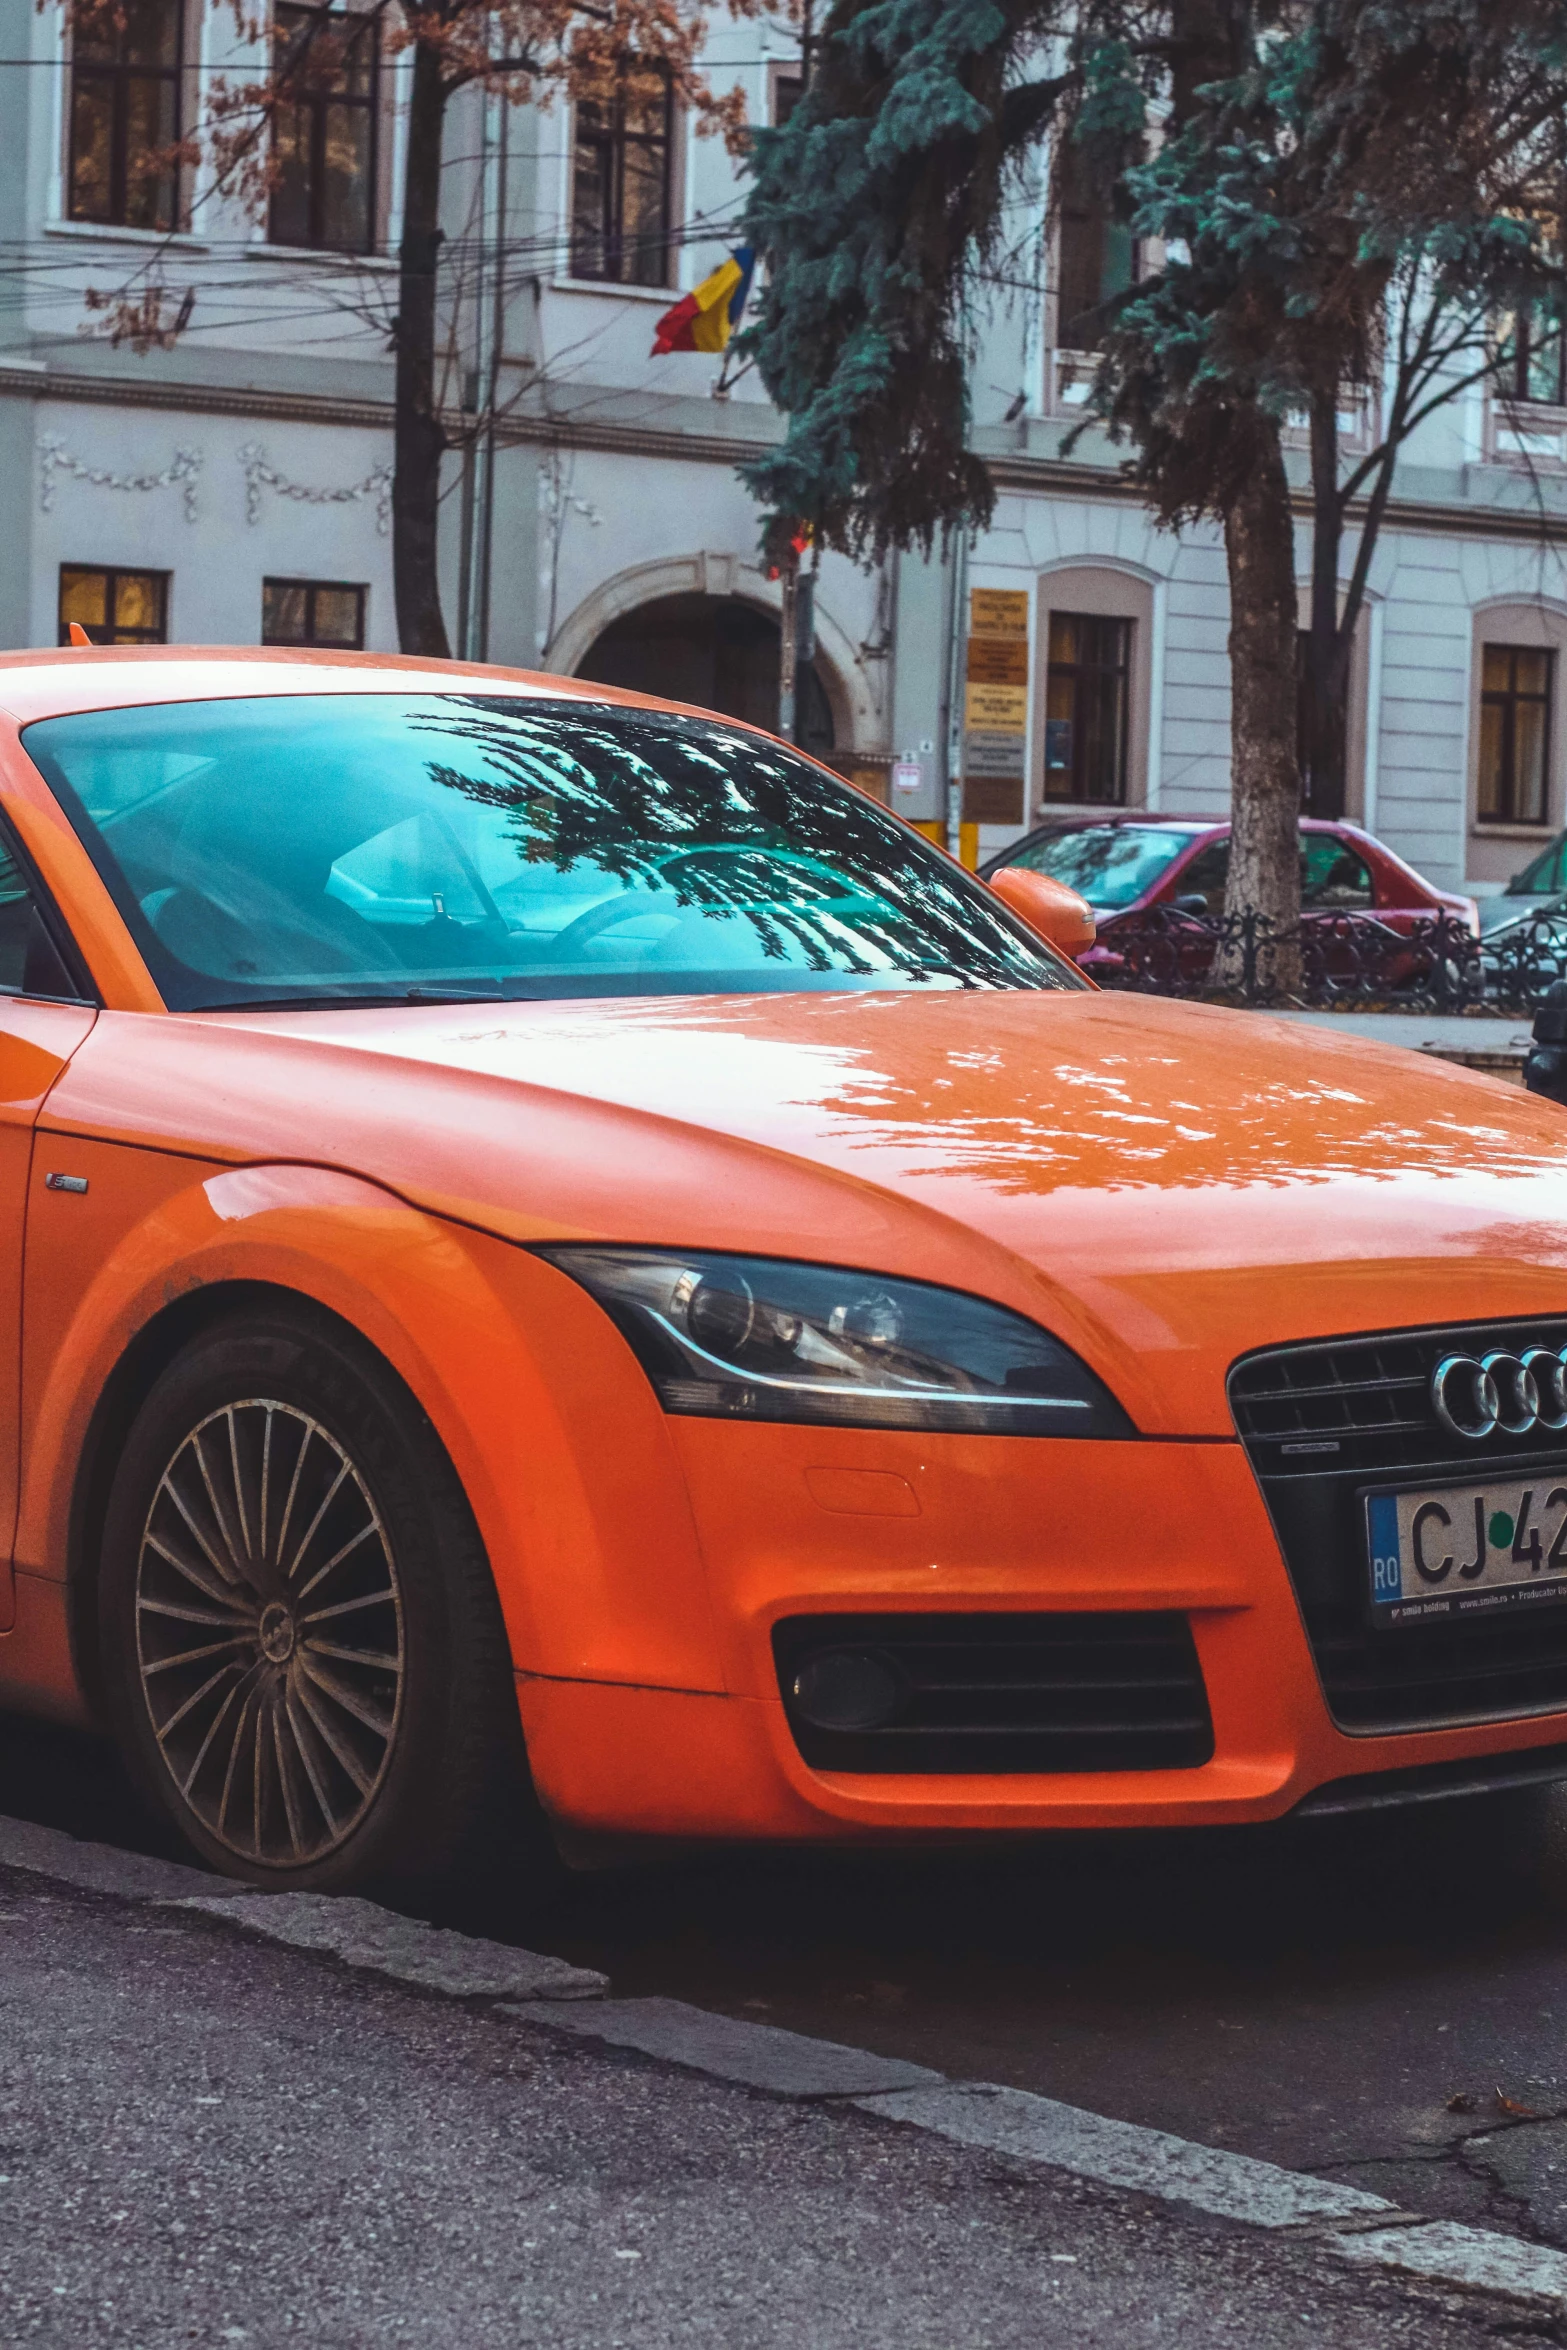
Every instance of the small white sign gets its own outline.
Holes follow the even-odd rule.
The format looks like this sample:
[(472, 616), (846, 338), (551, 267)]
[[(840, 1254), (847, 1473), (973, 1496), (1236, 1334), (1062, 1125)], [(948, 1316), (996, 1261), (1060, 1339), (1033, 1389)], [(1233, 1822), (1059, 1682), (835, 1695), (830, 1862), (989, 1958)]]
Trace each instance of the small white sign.
[(891, 787), (894, 792), (916, 793), (923, 788), (924, 778), (923, 767), (919, 761), (906, 759), (893, 762), (891, 769)]

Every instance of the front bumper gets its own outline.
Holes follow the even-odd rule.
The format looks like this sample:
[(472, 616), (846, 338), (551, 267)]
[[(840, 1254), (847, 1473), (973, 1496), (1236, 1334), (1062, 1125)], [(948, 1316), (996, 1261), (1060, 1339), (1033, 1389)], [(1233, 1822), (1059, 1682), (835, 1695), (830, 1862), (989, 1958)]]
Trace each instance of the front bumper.
[[(929, 1833), (1232, 1823), (1276, 1819), (1327, 1783), (1558, 1745), (1567, 1737), (1567, 1714), (1375, 1737), (1345, 1735), (1330, 1720), (1293, 1590), (1253, 1472), (1237, 1441), (1072, 1442), (760, 1426), (687, 1419), (667, 1423), (690, 1499), (720, 1659), (723, 1689), (683, 1689), (525, 1673), (519, 1680), (522, 1712), (539, 1791), (558, 1817), (588, 1831), (689, 1837), (819, 1839)], [(773, 1649), (774, 1625), (798, 1616), (1002, 1612), (1176, 1611), (1190, 1621), (1213, 1721), (1213, 1758), (1193, 1769), (837, 1774), (806, 1765), (782, 1707)]]

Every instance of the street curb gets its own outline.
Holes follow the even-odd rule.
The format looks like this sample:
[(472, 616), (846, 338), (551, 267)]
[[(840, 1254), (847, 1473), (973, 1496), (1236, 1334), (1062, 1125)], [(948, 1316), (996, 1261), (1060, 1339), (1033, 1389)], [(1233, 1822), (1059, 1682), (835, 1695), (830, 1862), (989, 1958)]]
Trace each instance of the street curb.
[(609, 1988), (608, 1978), (554, 1957), (429, 1925), (355, 1897), (300, 1893), (183, 1897), (159, 1905), (209, 1915), (266, 1939), (314, 1952), (328, 1952), (353, 1967), (383, 1974), (455, 1997), (480, 1997), (516, 2001), (598, 2001)]
[(1526, 2240), (1414, 2214), (1362, 2190), (1009, 2087), (951, 2081), (929, 2068), (660, 1998), (610, 2000), (606, 1977), (552, 1957), (433, 1927), (355, 1897), (211, 1891), (221, 1880), (199, 1870), (75, 1839), (54, 1830), (0, 1817), (0, 1864), (87, 1890), (204, 1916), (252, 1935), (454, 1997), (494, 1999), (493, 2013), (559, 2034), (627, 2048), (749, 2090), (788, 2098), (824, 2100), (958, 2143), (1320, 2246), (1340, 2259), (1468, 2293), (1486, 2293), (1556, 2317), (1567, 2316), (1567, 2254)]
[(597, 1999), (608, 1989), (607, 1977), (550, 1956), (424, 1924), (362, 1899), (298, 1893), (214, 1892), (227, 1881), (201, 1870), (77, 1839), (35, 1824), (0, 1817), (0, 1862), (91, 1891), (211, 1916), (251, 1934), (292, 1947), (335, 1955), (347, 1964), (452, 1996), (552, 2000)]
[(587, 2036), (613, 2046), (625, 2047), (735, 2083), (790, 2099), (859, 2098), (917, 2088), (946, 2088), (945, 2077), (930, 2068), (697, 2008), (672, 1998), (596, 2001), (573, 2015), (529, 2005), (508, 2004), (504, 2010), (524, 2021)]

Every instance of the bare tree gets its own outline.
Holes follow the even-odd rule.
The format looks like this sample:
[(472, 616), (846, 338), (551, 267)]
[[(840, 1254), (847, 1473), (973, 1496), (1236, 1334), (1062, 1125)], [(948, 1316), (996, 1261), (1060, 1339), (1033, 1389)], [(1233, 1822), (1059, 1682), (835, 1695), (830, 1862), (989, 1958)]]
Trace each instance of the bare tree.
[[(243, 40), (272, 43), (269, 71), (251, 80), (216, 75), (203, 96), (200, 120), (178, 146), (141, 156), (137, 168), (145, 177), (209, 167), (208, 203), (227, 199), (262, 215), (278, 186), (293, 110), (338, 91), (369, 19), (378, 21), (383, 55), (404, 58), (407, 119), (396, 306), (386, 325), (395, 357), (392, 519), (394, 587), (400, 647), (406, 652), (444, 658), (451, 650), (440, 600), (437, 560), (442, 458), (464, 429), (442, 392), (441, 349), (453, 347), (455, 312), (443, 263), (442, 196), (449, 109), (462, 91), (498, 92), (508, 104), (621, 103), (671, 91), (704, 129), (738, 144), (744, 132), (740, 92), (716, 96), (697, 67), (706, 19), (679, 0), (433, 0), (418, 8), (384, 0), (351, 15), (321, 5), (280, 35), (246, 13), (245, 0), (231, 0), (236, 29)], [(190, 321), (191, 295), (171, 291), (162, 259), (140, 263), (124, 283), (86, 296), (109, 338), (140, 350), (173, 345)], [(126, 0), (58, 0), (77, 43), (124, 33)], [(732, 13), (748, 14), (754, 0), (725, 0)]]

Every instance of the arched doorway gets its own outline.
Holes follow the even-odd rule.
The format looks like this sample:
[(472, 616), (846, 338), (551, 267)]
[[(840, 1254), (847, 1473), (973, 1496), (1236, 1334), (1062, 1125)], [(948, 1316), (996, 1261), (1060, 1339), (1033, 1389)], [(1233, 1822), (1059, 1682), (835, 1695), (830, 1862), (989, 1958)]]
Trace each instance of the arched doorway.
[[(709, 708), (750, 723), (776, 731), (778, 712), (780, 630), (773, 617), (735, 599), (685, 594), (655, 600), (623, 615), (604, 630), (578, 664), (576, 674), (583, 679)], [(799, 674), (801, 745), (819, 758), (834, 750), (833, 719), (827, 693), (814, 664)]]

